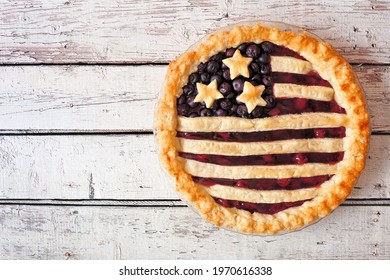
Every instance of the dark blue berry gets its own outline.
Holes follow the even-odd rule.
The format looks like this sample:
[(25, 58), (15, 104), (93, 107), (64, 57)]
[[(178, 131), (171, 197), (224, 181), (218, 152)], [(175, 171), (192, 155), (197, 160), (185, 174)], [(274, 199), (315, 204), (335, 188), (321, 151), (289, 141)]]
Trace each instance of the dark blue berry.
[(206, 63), (203, 63), (203, 62), (199, 64), (197, 68), (199, 73), (202, 73), (206, 71), (206, 65), (207, 67)]
[(249, 45), (246, 49), (246, 55), (254, 59), (258, 57), (259, 57), (260, 53), (260, 49), (256, 44), (253, 44)]
[(225, 55), (227, 56), (225, 57), (229, 57), (228, 58), (233, 56), (236, 50), (235, 48), (228, 48), (226, 51)]
[(268, 53), (272, 52), (273, 48), (273, 44), (267, 41), (263, 42), (262, 41), (261, 46), (262, 50), (266, 53)]
[(193, 118), (200, 116), (195, 112), (192, 112), (191, 115), (190, 113), (188, 117)]
[(261, 69), (260, 70), (261, 74), (266, 75), (270, 74), (271, 70), (271, 69), (270, 65), (266, 64), (268, 65), (261, 65)]
[(237, 93), (241, 93), (243, 91), (244, 85), (244, 80), (239, 78), (235, 78), (237, 79), (234, 79), (232, 83), (233, 87), (233, 88)]
[(201, 82), (204, 84), (209, 84), (210, 80), (210, 73), (209, 75), (206, 71), (204, 74), (203, 72), (200, 76)]
[(218, 111), (217, 109), (215, 115), (218, 116), (227, 116), (227, 111), (222, 109), (218, 109)]
[(264, 108), (259, 106), (257, 106), (251, 113), (251, 114), (254, 118), (258, 118), (263, 114), (264, 110)]
[(192, 84), (193, 85), (200, 81), (200, 77), (198, 73), (195, 72), (193, 73), (189, 76), (189, 84)]
[(193, 85), (187, 85), (183, 87), (183, 93), (186, 95), (190, 95), (194, 93), (195, 89)]
[(184, 116), (188, 114), (189, 110), (189, 106), (186, 104), (182, 104), (177, 107), (177, 111), (179, 115)]
[(189, 96), (186, 101), (189, 107), (190, 106), (191, 108), (195, 108), (198, 104), (198, 102), (194, 102), (195, 96)]
[(261, 64), (269, 64), (270, 62), (270, 57), (267, 53), (263, 53), (263, 55), (262, 53), (258, 60)]
[(232, 106), (231, 100), (230, 102), (228, 99), (225, 99), (220, 102), (220, 107), (225, 110), (230, 110)]
[(212, 110), (210, 109), (205, 108), (200, 111), (200, 116), (204, 117), (207, 116), (212, 116), (213, 114)]
[(224, 58), (222, 53), (218, 53), (218, 54), (212, 56), (211, 59), (212, 60), (217, 62), (221, 62), (223, 59)]
[(238, 106), (237, 110), (237, 114), (242, 117), (246, 117), (248, 115), (248, 111), (246, 105), (244, 104), (242, 104)]
[(269, 76), (263, 76), (262, 81), (265, 86), (271, 86), (272, 84), (272, 78)]
[(187, 97), (183, 94), (183, 95), (180, 96), (178, 100), (178, 104), (181, 104), (179, 105), (184, 104), (186, 103), (186, 101)]
[(211, 76), (210, 81), (211, 83), (213, 80), (217, 80), (217, 84), (220, 85), (222, 82), (222, 78), (221, 76), (216, 74), (216, 75)]
[(259, 74), (255, 74), (251, 79), (251, 81), (256, 82), (258, 84), (260, 84), (262, 81), (261, 75)]
[(207, 64), (207, 68), (206, 68), (208, 73), (212, 74), (216, 73), (219, 69), (220, 68), (218, 63), (214, 61), (209, 61)]
[(227, 81), (230, 81), (231, 80), (230, 75), (230, 71), (229, 69), (225, 69), (222, 73), (223, 78)]
[(244, 54), (246, 51), (246, 49), (248, 45), (247, 43), (243, 43), (241, 44), (236, 48), (242, 53), (240, 54)]
[(231, 90), (231, 85), (229, 83), (225, 82), (221, 83), (221, 84), (219, 88), (219, 91), (225, 96), (229, 94)]
[(250, 69), (255, 73), (259, 73), (260, 69), (259, 65), (257, 63), (253, 62), (250, 64)]
[(264, 100), (267, 102), (266, 106), (267, 108), (271, 108), (275, 107), (276, 103), (276, 101), (274, 97), (272, 96), (267, 96), (263, 98), (265, 99)]

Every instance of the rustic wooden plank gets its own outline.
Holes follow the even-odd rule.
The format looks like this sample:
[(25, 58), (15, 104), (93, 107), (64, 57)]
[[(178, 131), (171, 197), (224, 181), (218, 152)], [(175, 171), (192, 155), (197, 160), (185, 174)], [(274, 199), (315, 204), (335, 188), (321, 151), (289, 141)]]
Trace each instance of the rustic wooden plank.
[[(0, 198), (15, 199), (142, 199), (179, 199), (173, 188), (173, 182), (165, 176), (165, 172), (161, 167), (156, 153), (153, 135), (84, 135), (80, 136), (68, 135), (48, 136), (0, 136)], [(390, 198), (390, 174), (388, 170), (390, 166), (390, 136), (373, 136), (372, 138), (366, 171), (361, 177), (350, 198)]]
[(0, 15), (2, 46), (0, 50), (0, 63), (53, 63), (98, 62), (115, 63), (168, 62), (206, 34), (224, 26), (244, 20), (276, 20), (299, 25), (313, 32), (336, 47), (350, 62), (390, 63), (389, 27), (390, 7), (387, 1), (360, 1), (354, 0), (336, 1), (330, 0), (314, 1), (282, 0), (248, 1), (240, 0), (218, 1), (168, 1), (154, 0), (147, 3), (140, 1), (44, 1), (33, 0), (29, 1), (2, 1)]
[[(47, 132), (56, 132), (137, 131), (152, 131), (153, 123), (153, 113), (157, 96), (162, 87), (166, 66), (158, 66), (145, 65), (141, 66), (22, 66), (0, 67), (0, 133)], [(354, 68), (366, 93), (371, 119), (373, 132), (390, 132), (390, 126), (388, 121), (390, 117), (390, 66), (355, 66)]]
[(374, 206), (368, 207), (340, 207), (321, 221), (295, 233), (269, 237), (264, 237), (245, 235), (218, 228), (204, 221), (188, 207), (169, 208), (86, 207), (65, 206), (59, 207), (48, 207), (17, 205), (0, 205), (0, 212), (2, 233), (0, 237), (0, 259), (7, 259), (390, 259), (390, 224), (386, 221), (390, 220), (390, 208)]

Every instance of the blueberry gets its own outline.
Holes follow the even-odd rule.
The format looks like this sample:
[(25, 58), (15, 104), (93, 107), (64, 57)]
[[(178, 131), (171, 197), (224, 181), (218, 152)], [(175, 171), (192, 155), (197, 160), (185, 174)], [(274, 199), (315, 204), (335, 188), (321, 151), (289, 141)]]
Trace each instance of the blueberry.
[(187, 97), (183, 94), (183, 95), (180, 96), (178, 100), (178, 104), (181, 105), (181, 104), (185, 104), (186, 102)]
[(229, 83), (225, 82), (221, 83), (221, 84), (219, 88), (219, 91), (225, 96), (229, 94), (231, 90), (231, 85)]
[(237, 93), (241, 93), (243, 91), (244, 85), (244, 80), (239, 78), (235, 79), (234, 79), (232, 83), (233, 87), (233, 88)]
[(215, 114), (217, 116), (227, 116), (227, 111), (222, 109), (218, 109)]
[(230, 110), (232, 106), (231, 100), (230, 102), (228, 99), (225, 99), (220, 102), (220, 107), (225, 110)]
[(263, 76), (262, 81), (265, 86), (271, 86), (272, 84), (272, 78), (269, 76)]
[(273, 91), (272, 92), (272, 87), (266, 87), (264, 91), (263, 90), (263, 95), (266, 96), (267, 95), (271, 95)]
[(199, 73), (202, 73), (206, 71), (206, 65), (207, 67), (206, 63), (203, 63), (203, 62), (199, 64), (197, 68)]
[(228, 99), (235, 99), (236, 95), (232, 92), (231, 92), (225, 97)]
[(266, 53), (264, 53), (259, 57), (258, 62), (260, 62), (262, 64), (269, 64), (270, 62), (270, 56)]
[(214, 61), (209, 61), (207, 64), (207, 68), (206, 68), (208, 73), (212, 74), (216, 73), (219, 69), (220, 67), (218, 63)]
[(229, 48), (227, 49), (225, 55), (226, 53), (226, 57), (228, 57), (228, 58), (233, 56), (236, 50), (235, 48)]
[(210, 80), (210, 73), (209, 75), (206, 71), (204, 74), (203, 72), (200, 76), (201, 82), (204, 84), (209, 84)]
[(216, 75), (211, 76), (210, 81), (211, 83), (213, 80), (217, 80), (217, 84), (220, 85), (222, 82), (222, 78), (221, 76), (216, 74)]
[(200, 111), (200, 116), (204, 117), (207, 116), (212, 116), (213, 114), (212, 110), (210, 109), (205, 108)]
[(238, 105), (234, 105), (236, 104), (232, 105), (232, 106), (230, 110), (231, 112), (235, 113), (237, 111), (238, 107)]
[(195, 89), (193, 85), (187, 85), (183, 87), (183, 92), (185, 95), (189, 95), (193, 94)]
[(194, 118), (199, 116), (196, 112), (192, 112), (189, 116), (190, 118)]
[(270, 65), (266, 64), (268, 65), (261, 65), (261, 66), (260, 70), (261, 74), (266, 75), (270, 74), (271, 70), (271, 69)]
[(219, 110), (219, 101), (217, 100), (215, 100), (211, 107), (211, 109), (215, 112), (218, 108)]
[(251, 79), (251, 81), (253, 81), (257, 83), (258, 84), (260, 84), (262, 81), (261, 75), (259, 74), (255, 74)]
[(259, 73), (260, 69), (259, 65), (257, 63), (253, 62), (250, 64), (250, 69), (255, 73)]
[(189, 83), (193, 85), (200, 81), (200, 75), (197, 73), (196, 72), (192, 73), (189, 77)]
[(212, 60), (217, 62), (221, 62), (223, 59), (223, 55), (222, 53), (218, 53), (218, 54), (212, 56), (211, 59)]
[(177, 111), (179, 115), (184, 116), (188, 114), (189, 110), (189, 106), (186, 104), (182, 104), (177, 107)]
[(247, 43), (243, 43), (241, 44), (236, 48), (242, 53), (240, 54), (242, 54), (246, 52), (246, 49), (248, 45)]
[(264, 108), (259, 106), (257, 106), (251, 113), (251, 114), (254, 118), (258, 118), (263, 114), (264, 110)]
[(246, 117), (248, 113), (247, 108), (245, 104), (242, 104), (238, 106), (237, 110), (237, 114), (242, 117)]
[(261, 46), (262, 50), (266, 53), (268, 53), (272, 52), (273, 48), (273, 44), (267, 41), (263, 42), (262, 41)]
[(225, 69), (222, 73), (223, 78), (227, 81), (230, 81), (231, 80), (230, 75), (230, 71), (229, 69)]
[(195, 108), (198, 104), (198, 102), (194, 102), (195, 96), (189, 96), (186, 101), (189, 107), (190, 106), (191, 108)]
[(260, 49), (256, 44), (253, 44), (249, 45), (246, 49), (246, 55), (250, 57), (255, 59), (256, 58), (260, 55)]
[(276, 101), (274, 97), (272, 96), (268, 96), (264, 97), (264, 99), (267, 103), (265, 107), (267, 108), (271, 108), (275, 107), (276, 103)]

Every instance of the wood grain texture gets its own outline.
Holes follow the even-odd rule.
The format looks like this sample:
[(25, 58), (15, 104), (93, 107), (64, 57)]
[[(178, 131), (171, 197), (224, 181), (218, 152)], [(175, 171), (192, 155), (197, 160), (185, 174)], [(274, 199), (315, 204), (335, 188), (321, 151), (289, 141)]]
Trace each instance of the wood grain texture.
[(204, 221), (188, 207), (171, 208), (85, 207), (65, 206), (55, 207), (0, 205), (0, 216), (2, 227), (0, 238), (0, 259), (7, 259), (390, 259), (390, 249), (390, 208), (373, 206), (365, 207), (340, 207), (327, 217), (317, 223), (297, 232), (278, 236), (266, 237), (244, 235), (218, 228)]
[(169, 62), (206, 34), (224, 26), (246, 20), (267, 20), (282, 21), (302, 26), (332, 44), (351, 62), (390, 63), (389, 29), (390, 5), (387, 1), (361, 1), (351, 0), (339, 1), (327, 0), (315, 1), (311, 0), (299, 1), (295, 0), (265, 1), (244, 0), (210, 1), (163, 1), (159, 0), (147, 1), (85, 1), (41, 1), (37, 0), (25, 1), (3, 1), (1, 3), (0, 20), (2, 45), (0, 51), (0, 63), (71, 63), (80, 62), (93, 63), (97, 62), (116, 63)]
[[(118, 135), (114, 136), (94, 135), (83, 135), (79, 136), (69, 135), (49, 136), (1, 136), (0, 141), (0, 198), (15, 199), (117, 199), (121, 200), (130, 199), (179, 199), (173, 188), (173, 182), (166, 177), (156, 154), (153, 135)], [(373, 136), (366, 169), (352, 193), (351, 198), (390, 198), (390, 175), (388, 171), (390, 164), (390, 136)]]
[[(153, 114), (158, 93), (162, 87), (165, 74), (166, 66), (156, 66), (145, 65), (141, 66), (20, 66), (0, 67), (0, 133), (27, 132), (75, 132), (86, 131), (90, 132), (103, 131), (152, 131), (153, 125)], [(373, 132), (390, 132), (390, 75), (390, 66), (355, 66), (354, 69), (366, 93), (371, 120), (371, 124)]]

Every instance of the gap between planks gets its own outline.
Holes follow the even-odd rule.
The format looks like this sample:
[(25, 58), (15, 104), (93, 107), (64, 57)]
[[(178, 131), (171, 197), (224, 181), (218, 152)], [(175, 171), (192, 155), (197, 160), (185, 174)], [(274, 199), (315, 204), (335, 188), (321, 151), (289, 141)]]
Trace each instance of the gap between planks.
[[(187, 203), (179, 199), (159, 199), (137, 200), (100, 199), (0, 199), (0, 205), (13, 205), (46, 206), (81, 206), (118, 207), (188, 207)], [(390, 199), (384, 198), (361, 198), (357, 199), (351, 198), (342, 203), (341, 206), (390, 206)]]

